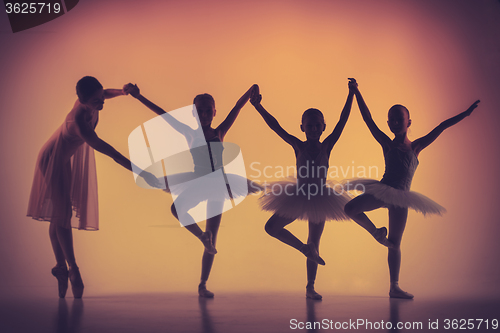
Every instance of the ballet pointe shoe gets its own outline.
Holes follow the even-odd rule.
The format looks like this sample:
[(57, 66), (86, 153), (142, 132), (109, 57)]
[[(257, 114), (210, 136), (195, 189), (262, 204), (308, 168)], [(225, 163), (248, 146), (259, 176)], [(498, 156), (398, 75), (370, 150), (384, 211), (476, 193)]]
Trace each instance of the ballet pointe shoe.
[(414, 297), (414, 295), (410, 293), (403, 291), (397, 284), (392, 286), (391, 286), (389, 294), (390, 298), (413, 299)]
[(71, 283), (73, 295), (74, 295), (74, 298), (82, 298), (84, 287), (84, 285), (78, 267), (70, 267), (69, 272), (69, 279)]
[(306, 287), (306, 298), (316, 300), (320, 300), (322, 299), (322, 295), (321, 295), (315, 291), (314, 287)]
[(206, 285), (202, 284), (201, 283), (198, 287), (198, 289), (199, 297), (208, 298), (214, 298), (214, 293), (208, 290), (207, 291)]
[(313, 244), (304, 244), (300, 250), (307, 258), (320, 265), (325, 265), (325, 262), (319, 255)]
[(64, 298), (66, 294), (68, 287), (68, 270), (66, 266), (55, 266), (51, 271), (52, 275), (57, 278), (58, 284), (58, 290), (59, 296), (60, 298)]
[(382, 228), (377, 228), (372, 234), (373, 237), (381, 244), (389, 248), (395, 247), (394, 246), (387, 238), (387, 231), (386, 227), (380, 227)]
[(212, 234), (210, 230), (207, 231), (202, 233), (199, 238), (205, 247), (205, 251), (210, 254), (214, 254), (213, 255), (217, 253), (217, 251), (215, 247), (212, 242)]

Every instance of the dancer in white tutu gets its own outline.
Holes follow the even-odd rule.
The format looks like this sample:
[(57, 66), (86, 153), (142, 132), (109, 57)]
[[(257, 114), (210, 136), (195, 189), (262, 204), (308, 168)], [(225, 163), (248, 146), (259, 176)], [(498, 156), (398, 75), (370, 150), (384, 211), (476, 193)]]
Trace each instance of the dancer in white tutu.
[[(390, 290), (389, 294), (391, 298), (413, 298), (413, 295), (402, 290), (398, 285), (401, 260), (400, 244), (405, 227), (409, 208), (424, 214), (442, 214), (446, 209), (425, 196), (410, 190), (411, 182), (418, 163), (418, 156), (420, 152), (434, 141), (444, 130), (460, 121), (471, 114), (478, 104), (479, 100), (474, 103), (465, 111), (443, 122), (428, 134), (412, 142), (407, 138), (407, 131), (411, 123), (409, 112), (403, 105), (395, 105), (388, 111), (388, 125), (395, 138), (392, 140), (376, 126), (372, 118), (370, 112), (359, 91), (354, 80), (354, 89), (357, 101), (363, 118), (372, 134), (382, 147), (385, 160), (385, 172), (381, 181), (369, 179), (357, 179), (344, 182), (344, 188), (360, 190), (364, 188), (364, 193), (350, 201), (345, 207), (345, 213), (366, 230), (379, 242), (388, 247), (388, 260), (390, 275)], [(385, 227), (377, 228), (371, 221), (364, 212), (385, 207), (389, 209), (389, 238)]]
[[(318, 141), (326, 127), (322, 112), (316, 109), (307, 109), (302, 116), (301, 130), (306, 134), (306, 142), (301, 140), (285, 131), (274, 117), (265, 110), (261, 104), (261, 96), (256, 89), (250, 101), (261, 115), (269, 127), (294, 149), (297, 167), (297, 178), (284, 180), (272, 183), (267, 186), (265, 194), (259, 199), (263, 209), (275, 213), (265, 225), (265, 229), (268, 234), (302, 252), (307, 258), (307, 275), (306, 298), (321, 299), (321, 295), (316, 292), (314, 287), (318, 264), (325, 265), (324, 261), (319, 255), (319, 244), (326, 220), (347, 220), (348, 218), (344, 212), (344, 205), (350, 200), (341, 185), (326, 180), (330, 154), (333, 147), (338, 140), (344, 128), (350, 113), (354, 94), (349, 83), (349, 93), (338, 123), (331, 134), (322, 142)], [(284, 227), (297, 219), (308, 220), (309, 235), (306, 245)]]
[[(226, 134), (236, 119), (240, 111), (249, 99), (252, 91), (257, 88), (254, 84), (238, 101), (226, 118), (217, 128), (212, 128), (212, 122), (216, 112), (214, 98), (208, 94), (197, 95), (194, 99), (194, 103), (202, 129), (203, 135), (198, 135), (201, 131), (195, 130), (171, 117), (162, 109), (141, 95), (139, 88), (135, 85), (129, 83), (123, 89), (130, 94), (158, 115), (162, 115), (167, 122), (179, 132), (185, 136), (190, 147), (198, 147), (201, 140), (208, 143), (208, 150), (204, 149), (207, 145), (202, 145), (202, 149), (191, 149), (191, 153), (195, 171), (175, 174), (165, 178), (167, 187), (166, 191), (178, 195), (171, 209), (173, 215), (180, 220), (187, 230), (200, 239), (205, 248), (202, 259), (202, 267), (200, 283), (198, 287), (199, 297), (213, 298), (215, 294), (206, 289), (206, 283), (209, 277), (214, 260), (214, 256), (217, 252), (215, 246), (222, 215), (218, 213), (214, 216), (206, 219), (206, 232), (200, 228), (188, 211), (201, 202), (207, 201), (207, 216), (212, 216), (213, 212), (221, 212), (225, 200), (260, 191), (262, 188), (257, 184), (237, 175), (223, 173), (227, 183), (221, 185), (214, 176), (213, 183), (210, 178), (216, 170), (223, 169), (223, 162), (222, 155), (224, 147), (222, 143)], [(203, 187), (185, 185), (190, 181), (207, 175)], [(231, 184), (231, 188), (226, 184)]]

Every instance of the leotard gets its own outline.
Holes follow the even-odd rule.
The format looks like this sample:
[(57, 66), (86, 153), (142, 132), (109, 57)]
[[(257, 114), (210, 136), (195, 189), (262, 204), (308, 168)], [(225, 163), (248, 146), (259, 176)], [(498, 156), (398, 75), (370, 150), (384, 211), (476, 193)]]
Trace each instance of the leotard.
[(402, 150), (398, 148), (391, 148), (385, 155), (385, 171), (382, 179), (379, 181), (372, 179), (353, 179), (344, 181), (344, 186), (351, 190), (354, 189), (359, 190), (364, 188), (364, 193), (370, 194), (387, 204), (399, 207), (410, 208), (423, 214), (437, 214), (441, 215), (446, 209), (427, 197), (417, 192), (410, 191), (411, 183), (418, 164), (417, 156), (413, 150)]
[(326, 146), (322, 144), (320, 151), (316, 157), (312, 157), (307, 150), (299, 151), (296, 162), (297, 170), (297, 177), (291, 177), (271, 183), (266, 186), (266, 190), (259, 200), (262, 208), (264, 210), (273, 212), (281, 216), (294, 219), (307, 220), (314, 223), (318, 223), (330, 220), (345, 220), (349, 219), (344, 212), (344, 206), (351, 199), (342, 189), (342, 185), (330, 180), (327, 181), (327, 176), (329, 164), (328, 159), (328, 154), (325, 149)]
[[(214, 137), (206, 140), (206, 145), (196, 144), (200, 138), (189, 138), (189, 145), (196, 147), (185, 153), (191, 154), (192, 159), (191, 166), (186, 165), (186, 168), (192, 168), (194, 171), (180, 173), (167, 176), (166, 179), (167, 188), (164, 190), (173, 194), (186, 196), (188, 192), (191, 200), (200, 202), (208, 200), (217, 201), (232, 199), (261, 191), (262, 187), (256, 183), (245, 178), (237, 174), (229, 173), (225, 171), (223, 156), (224, 150), (229, 150), (226, 155), (225, 160), (231, 160), (239, 154), (239, 147), (234, 144), (222, 143), (219, 133), (215, 133)], [(223, 185), (219, 180), (223, 177)]]

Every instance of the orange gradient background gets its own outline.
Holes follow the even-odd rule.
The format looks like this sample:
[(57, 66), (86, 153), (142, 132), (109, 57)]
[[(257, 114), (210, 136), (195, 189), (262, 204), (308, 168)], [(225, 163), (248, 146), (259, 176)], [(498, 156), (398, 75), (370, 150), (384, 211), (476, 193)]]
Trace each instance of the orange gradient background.
[[(410, 140), (423, 136), (444, 120), (464, 110), (478, 98), (482, 101), (471, 117), (449, 129), (419, 156), (420, 164), (411, 187), (445, 206), (449, 212), (442, 217), (426, 217), (410, 211), (402, 248), (401, 286), (416, 295), (470, 293), (500, 293), (498, 222), (499, 153), (500, 57), (500, 2), (491, 0), (395, 1), (81, 1), (73, 11), (49, 23), (15, 34), (11, 33), (6, 14), (0, 13), (0, 92), (1, 160), (0, 289), (46, 287), (56, 289), (56, 282), (49, 273), (54, 261), (48, 236), (48, 224), (25, 217), (36, 157), (41, 146), (61, 123), (76, 99), (75, 84), (84, 75), (96, 76), (106, 88), (119, 88), (128, 81), (139, 84), (142, 94), (168, 111), (190, 104), (195, 94), (207, 92), (215, 96), (217, 113), (213, 125), (218, 125), (243, 93), (254, 83), (259, 83), (265, 107), (289, 133), (305, 139), (299, 128), (302, 111), (312, 106), (324, 111), (328, 134), (335, 126), (347, 95), (347, 77), (355, 77), (378, 126), (390, 135), (386, 122), (388, 107), (400, 102), (411, 111)], [(100, 230), (96, 232), (74, 231), (76, 257), (89, 295), (117, 293), (195, 291), (199, 279), (202, 245), (170, 215), (171, 195), (136, 187), (131, 174), (108, 158), (96, 152), (99, 189)], [(302, 293), (306, 282), (304, 256), (265, 234), (264, 225), (271, 213), (260, 211), (256, 196), (251, 196), (233, 210), (224, 213), (217, 246), (219, 250), (209, 282), (211, 291), (289, 291)], [(354, 222), (331, 222), (326, 225), (320, 250), (327, 264), (318, 271), (317, 290), (324, 293), (359, 295), (387, 295), (389, 278), (385, 250)], [(246, 104), (225, 140), (240, 145), (249, 177), (258, 175), (250, 164), (260, 162), (259, 170), (271, 165), (273, 171), (295, 164), (293, 150), (267, 127), (252, 105)], [(351, 168), (377, 166), (380, 179), (384, 169), (382, 151), (365, 126), (355, 102), (349, 121), (331, 156), (330, 165), (350, 169), (345, 178), (353, 177)], [(155, 115), (131, 96), (107, 100), (96, 131), (100, 137), (128, 157), (127, 135), (135, 128)], [(368, 213), (377, 226), (388, 225), (386, 210)], [(305, 242), (307, 224), (297, 220), (289, 228)], [(261, 176), (258, 181), (273, 180)]]

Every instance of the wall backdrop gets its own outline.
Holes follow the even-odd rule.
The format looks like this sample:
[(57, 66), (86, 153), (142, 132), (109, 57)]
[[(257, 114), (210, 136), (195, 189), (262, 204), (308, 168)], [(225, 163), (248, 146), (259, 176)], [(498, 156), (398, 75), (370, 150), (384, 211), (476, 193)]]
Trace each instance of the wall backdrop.
[[(444, 217), (426, 217), (410, 211), (402, 248), (401, 286), (414, 294), (499, 293), (500, 226), (498, 220), (500, 94), (500, 2), (492, 0), (384, 1), (140, 1), (84, 0), (64, 16), (35, 28), (12, 34), (5, 14), (0, 14), (0, 168), (2, 177), (0, 189), (0, 294), (11, 288), (26, 289), (57, 288), (50, 271), (55, 261), (49, 244), (48, 223), (35, 221), (25, 216), (36, 156), (42, 145), (62, 122), (76, 100), (75, 83), (84, 75), (96, 76), (107, 88), (119, 88), (129, 82), (138, 83), (142, 94), (168, 111), (191, 104), (194, 95), (206, 92), (215, 96), (217, 113), (213, 124), (218, 125), (243, 93), (254, 83), (260, 84), (264, 105), (290, 134), (306, 139), (299, 127), (302, 111), (313, 106), (324, 112), (328, 132), (334, 128), (347, 95), (347, 77), (355, 77), (378, 126), (388, 134), (387, 111), (394, 104), (405, 104), (411, 112), (410, 140), (423, 136), (444, 120), (464, 110), (478, 98), (482, 102), (472, 115), (448, 130), (420, 154), (412, 189), (428, 196), (449, 209)], [(100, 231), (74, 231), (75, 250), (88, 295), (117, 293), (195, 291), (200, 271), (202, 244), (179, 225), (170, 213), (171, 197), (163, 192), (136, 187), (131, 174), (104, 155), (97, 153)], [(265, 234), (264, 225), (271, 214), (260, 211), (256, 196), (251, 196), (223, 216), (210, 288), (215, 291), (302, 291), (305, 285), (305, 261), (302, 255)], [(317, 291), (353, 295), (387, 295), (389, 277), (385, 250), (353, 222), (327, 222), (320, 250), (327, 265), (318, 269)], [(293, 150), (270, 130), (251, 105), (247, 103), (225, 140), (240, 145), (249, 178), (263, 182), (282, 177), (281, 170), (295, 164)], [(351, 117), (330, 158), (330, 176), (339, 180), (357, 175), (381, 179), (384, 169), (382, 150), (370, 134), (354, 102)], [(132, 130), (155, 115), (130, 96), (107, 100), (96, 133), (128, 157), (128, 136)], [(369, 213), (377, 226), (387, 225), (387, 210)], [(289, 228), (305, 241), (307, 225), (299, 220)]]

